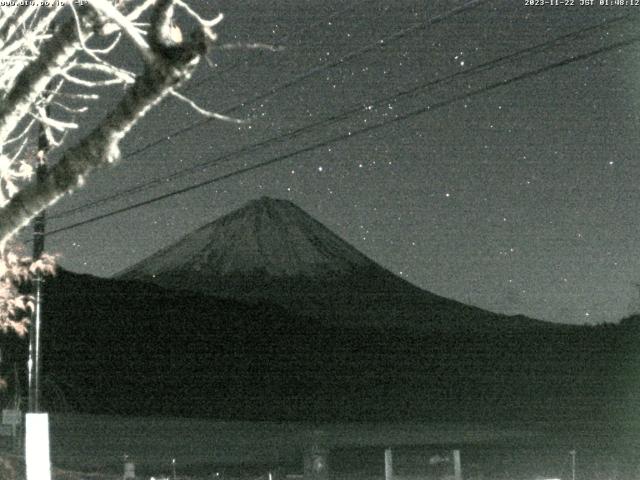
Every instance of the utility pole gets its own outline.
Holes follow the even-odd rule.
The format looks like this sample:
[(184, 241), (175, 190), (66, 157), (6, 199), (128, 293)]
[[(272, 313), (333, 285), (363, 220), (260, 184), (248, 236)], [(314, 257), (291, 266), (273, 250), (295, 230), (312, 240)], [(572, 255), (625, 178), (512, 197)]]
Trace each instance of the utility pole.
[[(43, 277), (41, 273), (36, 273), (33, 285), (34, 309), (29, 330), (28, 389), (28, 411), (25, 417), (25, 453), (26, 475), (27, 480), (51, 480), (51, 472), (49, 434), (49, 419), (47, 413), (40, 413), (40, 335), (43, 299)], [(40, 123), (38, 142), (38, 149), (36, 173), (36, 181), (40, 182), (44, 181), (47, 173), (46, 156), (49, 146), (44, 126)], [(37, 261), (41, 257), (44, 248), (45, 226), (46, 215), (44, 208), (35, 218), (33, 227), (34, 235), (33, 261)], [(48, 115), (48, 106), (45, 110)]]
[(572, 480), (575, 480), (575, 476), (576, 458), (576, 450), (572, 450), (569, 452), (572, 458)]
[[(38, 413), (40, 409), (40, 335), (43, 301), (43, 276), (41, 272), (36, 272), (33, 285), (34, 305), (34, 310), (31, 318), (28, 367), (28, 413)], [(37, 261), (41, 256), (44, 250), (46, 215), (44, 208), (34, 219), (33, 230), (33, 261)], [(49, 143), (44, 128), (40, 125), (38, 141), (38, 148), (36, 172), (36, 182), (43, 182), (47, 173), (46, 155), (49, 148)]]

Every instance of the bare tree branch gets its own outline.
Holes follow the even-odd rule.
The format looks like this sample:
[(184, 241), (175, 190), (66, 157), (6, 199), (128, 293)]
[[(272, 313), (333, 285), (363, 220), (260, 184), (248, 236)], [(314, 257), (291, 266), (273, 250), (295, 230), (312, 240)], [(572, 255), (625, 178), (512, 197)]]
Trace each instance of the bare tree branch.
[(50, 80), (61, 70), (64, 65), (78, 50), (79, 44), (74, 20), (69, 20), (47, 41), (43, 44), (38, 58), (30, 64), (18, 75), (12, 89), (8, 92), (0, 107), (0, 144), (2, 144), (20, 121), (29, 111), (31, 107), (46, 88)]
[(7, 239), (11, 234), (24, 225), (41, 210), (81, 183), (84, 176), (95, 168), (114, 162), (119, 158), (119, 142), (150, 108), (154, 106), (189, 77), (207, 48), (205, 40), (207, 36), (202, 30), (196, 30), (190, 40), (178, 45), (167, 45), (161, 34), (161, 27), (169, 21), (172, 5), (169, 0), (159, 0), (153, 12), (151, 35), (149, 44), (153, 55), (143, 74), (137, 77), (134, 84), (127, 90), (123, 98), (98, 127), (89, 134), (75, 147), (69, 149), (42, 182), (32, 181), (21, 189), (0, 212), (0, 241)]
[[(229, 121), (233, 120), (203, 109), (176, 90), (188, 79), (216, 36), (213, 27), (222, 19), (221, 15), (211, 20), (204, 19), (182, 0), (89, 0), (89, 5), (76, 10), (70, 3), (72, 16), (56, 29), (49, 28), (62, 8), (8, 8), (0, 10), (0, 331), (12, 330), (19, 333), (26, 332), (27, 321), (23, 314), (30, 308), (30, 297), (20, 293), (16, 286), (36, 270), (52, 269), (53, 259), (34, 262), (23, 255), (16, 255), (16, 246), (11, 241), (12, 234), (25, 225), (44, 208), (84, 182), (84, 178), (93, 170), (119, 160), (119, 143), (146, 112), (168, 95), (173, 95), (203, 115)], [(66, 134), (83, 124), (75, 117), (89, 110), (88, 102), (100, 98), (97, 88), (117, 84), (127, 86), (122, 98), (101, 123), (70, 148), (66, 144)], [(34, 152), (32, 125), (40, 124), (40, 135), (45, 135), (49, 142), (48, 148), (60, 148), (61, 159), (36, 181), (32, 175), (33, 157), (43, 162), (45, 151)], [(121, 38), (132, 42), (144, 60), (144, 71), (138, 74), (115, 65), (109, 56)], [(179, 9), (199, 27), (185, 38), (174, 20), (174, 9)], [(150, 18), (141, 23), (136, 20), (150, 7)], [(99, 36), (103, 41), (95, 46), (89, 46), (89, 41)]]

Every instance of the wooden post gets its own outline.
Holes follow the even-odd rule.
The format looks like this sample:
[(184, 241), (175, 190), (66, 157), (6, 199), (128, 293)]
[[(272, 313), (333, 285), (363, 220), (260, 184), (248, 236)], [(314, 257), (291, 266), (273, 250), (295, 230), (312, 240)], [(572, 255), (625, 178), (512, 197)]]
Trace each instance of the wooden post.
[(453, 450), (454, 475), (455, 480), (462, 480), (461, 458), (460, 454), (460, 450), (455, 449), (457, 450)]
[(389, 447), (385, 451), (385, 480), (393, 480), (393, 464), (392, 451)]

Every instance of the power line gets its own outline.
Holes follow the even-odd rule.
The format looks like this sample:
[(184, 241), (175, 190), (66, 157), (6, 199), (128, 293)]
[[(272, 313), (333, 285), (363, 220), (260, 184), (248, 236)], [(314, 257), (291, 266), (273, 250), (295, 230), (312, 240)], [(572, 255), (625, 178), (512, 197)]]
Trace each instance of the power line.
[[(356, 114), (365, 113), (365, 109), (359, 104), (340, 113), (298, 128), (283, 135), (279, 135), (222, 155), (213, 159), (180, 170), (170, 175), (154, 179), (96, 200), (87, 204), (72, 208), (50, 217), (50, 219), (57, 219), (66, 217), (121, 197), (139, 192), (166, 181), (178, 178), (194, 172), (202, 168), (207, 168), (233, 159), (238, 156), (255, 151), (270, 144), (292, 138), (321, 126), (334, 124)], [(371, 105), (392, 102), (400, 98), (455, 79), (484, 72), (501, 64), (521, 58), (528, 54), (537, 54), (545, 51), (562, 42), (578, 37), (595, 30), (610, 26), (615, 23), (637, 18), (637, 14), (606, 19), (589, 27), (578, 30), (489, 61), (478, 65), (407, 89), (386, 97), (367, 102)]]
[(103, 214), (48, 232), (47, 236), (59, 233), (141, 207), (215, 183), (236, 176), (271, 165), (282, 162), (302, 153), (307, 153), (327, 145), (349, 139), (428, 112), (433, 111), (461, 100), (476, 96), (519, 81), (524, 80), (573, 63), (585, 60), (591, 57), (640, 42), (640, 35), (625, 41), (621, 41), (583, 54), (573, 56), (551, 64), (505, 79), (495, 82), (473, 91), (457, 95), (451, 98), (423, 107), (381, 123), (363, 128), (357, 131), (339, 135), (280, 156), (206, 180), (193, 185), (160, 195), (144, 201)]
[[(407, 36), (411, 33), (441, 22), (466, 11), (477, 7), (492, 0), (471, 0), (442, 14), (432, 17), (427, 21), (401, 30), (380, 40), (344, 55), (334, 62), (317, 66), (269, 90), (221, 112), (226, 115), (243, 106), (247, 103), (252, 103), (272, 95), (283, 89), (288, 88), (317, 73), (334, 67), (352, 59), (375, 48)], [(132, 157), (164, 142), (169, 138), (181, 135), (193, 129), (211, 122), (214, 119), (206, 119), (176, 130), (168, 135), (157, 139), (123, 156), (123, 160)], [(68, 211), (51, 217), (52, 218), (63, 218), (72, 212)], [(132, 187), (128, 193), (139, 191), (139, 187)], [(97, 203), (102, 203), (101, 199)]]
[[(340, 65), (374, 49), (405, 37), (414, 32), (425, 29), (427, 26), (436, 24), (457, 15), (477, 7), (493, 0), (468, 0), (466, 3), (447, 12), (433, 17), (426, 22), (403, 29), (380, 40), (344, 55), (333, 62), (316, 66), (302, 73), (287, 81), (282, 83), (222, 111), (220, 113), (224, 115), (228, 115), (241, 108), (248, 103), (253, 103), (274, 95), (281, 91), (291, 87), (316, 74)], [(165, 142), (169, 138), (181, 135), (195, 128), (211, 122), (215, 119), (208, 118), (176, 130), (169, 134), (155, 140), (124, 155), (123, 159), (129, 158)]]

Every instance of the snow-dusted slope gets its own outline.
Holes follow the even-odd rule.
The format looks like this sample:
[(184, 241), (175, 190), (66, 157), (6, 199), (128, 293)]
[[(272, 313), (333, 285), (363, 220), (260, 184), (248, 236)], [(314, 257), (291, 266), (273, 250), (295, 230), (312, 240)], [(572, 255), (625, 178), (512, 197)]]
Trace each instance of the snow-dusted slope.
[(292, 203), (288, 201), (265, 197), (250, 202), (242, 208), (209, 224), (186, 236), (177, 243), (155, 254), (124, 272), (123, 277), (150, 277), (176, 270), (189, 269), (201, 275), (216, 275), (247, 274), (257, 272), (274, 276), (316, 275), (337, 272), (349, 272), (356, 268), (366, 266), (371, 261)]
[[(459, 326), (476, 328), (503, 323), (506, 317), (463, 304), (422, 290), (393, 274), (365, 256), (291, 202), (263, 197), (195, 231), (173, 245), (149, 257), (122, 273), (119, 278), (151, 282), (166, 288), (198, 291), (206, 294), (244, 300), (274, 302), (297, 314), (322, 319), (332, 324), (347, 325), (422, 328)], [(511, 325), (531, 323), (529, 319), (512, 319)]]

